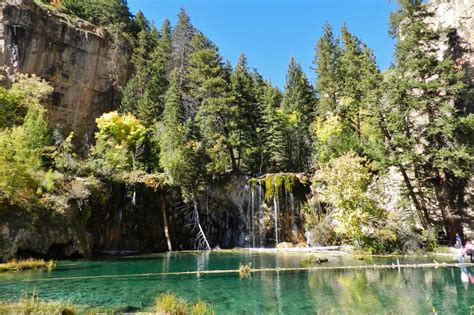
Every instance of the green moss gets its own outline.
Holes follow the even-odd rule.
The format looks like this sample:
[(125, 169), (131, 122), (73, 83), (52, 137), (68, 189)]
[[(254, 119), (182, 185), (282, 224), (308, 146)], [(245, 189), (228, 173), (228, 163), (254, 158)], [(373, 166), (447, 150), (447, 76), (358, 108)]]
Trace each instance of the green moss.
[(275, 188), (273, 182), (273, 176), (269, 175), (268, 174), (265, 178), (264, 184), (265, 194), (265, 200), (270, 201), (273, 196), (275, 192)]
[(265, 192), (264, 194), (264, 198), (266, 202), (272, 202), (273, 197), (280, 198), (283, 192), (290, 193), (294, 195), (302, 195), (306, 194), (307, 187), (311, 184), (309, 180), (306, 176), (300, 174), (292, 173), (276, 173), (272, 174), (268, 174), (263, 177), (259, 178), (252, 178), (247, 181), (250, 186), (258, 185), (263, 187)]

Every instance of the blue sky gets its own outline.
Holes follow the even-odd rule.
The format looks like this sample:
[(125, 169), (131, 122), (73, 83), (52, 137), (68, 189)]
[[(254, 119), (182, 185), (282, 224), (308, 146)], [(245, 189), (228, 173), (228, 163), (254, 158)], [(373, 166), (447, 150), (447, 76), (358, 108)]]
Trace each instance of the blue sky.
[(393, 41), (388, 34), (388, 20), (390, 12), (396, 8), (395, 0), (198, 0), (127, 0), (133, 14), (140, 10), (159, 27), (164, 19), (168, 18), (174, 26), (180, 7), (185, 8), (195, 26), (206, 34), (219, 48), (222, 55), (234, 65), (241, 52), (245, 53), (250, 67), (257, 68), (260, 73), (279, 87), (284, 87), (287, 67), (291, 56), (294, 56), (306, 72), (309, 78), (314, 82), (315, 74), (311, 67), (314, 56), (315, 43), (322, 33), (322, 26), (326, 20), (332, 25), (337, 35), (344, 21), (347, 24), (349, 31), (361, 38), (370, 47), (374, 49), (379, 67), (383, 70), (389, 68), (393, 54)]

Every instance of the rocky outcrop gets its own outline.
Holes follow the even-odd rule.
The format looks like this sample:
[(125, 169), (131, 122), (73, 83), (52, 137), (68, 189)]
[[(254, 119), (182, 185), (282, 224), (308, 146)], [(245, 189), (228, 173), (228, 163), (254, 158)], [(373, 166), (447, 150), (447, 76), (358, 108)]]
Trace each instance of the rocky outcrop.
[[(2, 220), (0, 222), (0, 261), (6, 261), (15, 257), (35, 257), (58, 258), (67, 258), (82, 257), (90, 255), (92, 248), (92, 236), (81, 224), (73, 223), (66, 217), (62, 217), (49, 211), (39, 216), (33, 216), (26, 211), (9, 207), (8, 209), (0, 208)], [(50, 218), (52, 214), (55, 216), (54, 220)]]
[(48, 10), (38, 5), (32, 0), (5, 0), (0, 2), (0, 64), (9, 80), (14, 79), (14, 72), (35, 74), (49, 81), (54, 88), (53, 97), (47, 106), (50, 122), (67, 132), (73, 131), (76, 136), (76, 142), (82, 144), (90, 141), (95, 127), (95, 119), (104, 112), (109, 111), (119, 104), (119, 89), (125, 85), (130, 73), (130, 63), (131, 47), (121, 35), (113, 34), (102, 28), (98, 28), (84, 21), (76, 20)]

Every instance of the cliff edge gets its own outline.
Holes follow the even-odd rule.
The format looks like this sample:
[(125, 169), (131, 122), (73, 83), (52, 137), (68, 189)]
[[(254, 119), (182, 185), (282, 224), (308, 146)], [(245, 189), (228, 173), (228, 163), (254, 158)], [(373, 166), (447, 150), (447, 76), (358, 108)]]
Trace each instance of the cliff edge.
[(54, 93), (50, 102), (46, 105), (50, 122), (67, 133), (73, 131), (76, 136), (76, 143), (81, 144), (88, 143), (92, 138), (95, 127), (95, 118), (117, 107), (120, 101), (120, 90), (126, 83), (131, 71), (130, 61), (131, 47), (126, 39), (120, 34), (112, 34), (104, 28), (99, 28), (87, 22), (65, 16), (51, 11), (37, 4), (32, 0), (2, 0), (0, 4), (0, 64), (7, 82), (13, 79), (15, 71), (39, 76), (50, 82), (54, 88)]

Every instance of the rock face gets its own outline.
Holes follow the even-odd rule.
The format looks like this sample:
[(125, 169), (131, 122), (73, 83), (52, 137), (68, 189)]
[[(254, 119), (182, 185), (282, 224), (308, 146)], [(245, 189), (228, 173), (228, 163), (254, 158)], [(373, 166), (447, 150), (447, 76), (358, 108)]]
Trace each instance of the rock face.
[(119, 101), (119, 90), (126, 82), (130, 73), (130, 63), (131, 47), (124, 38), (111, 34), (104, 29), (96, 27), (84, 21), (75, 21), (45, 9), (38, 5), (32, 0), (5, 0), (0, 2), (0, 63), (8, 79), (12, 79), (14, 71), (37, 75), (49, 81), (54, 88), (53, 97), (47, 106), (50, 122), (67, 132), (73, 131), (76, 136), (76, 143), (81, 144), (90, 142), (95, 127), (95, 118), (117, 106)]
[(28, 212), (13, 208), (5, 209), (2, 208), (0, 227), (0, 261), (6, 261), (15, 257), (41, 257), (54, 258), (81, 257), (90, 255), (92, 248), (92, 236), (81, 224), (73, 223), (66, 217), (51, 220), (46, 217), (42, 218), (38, 217), (33, 218)]
[(474, 0), (431, 0), (429, 8), (433, 15), (430, 21), (434, 28), (452, 29), (448, 37), (447, 41), (439, 43), (438, 50), (440, 54), (444, 54), (448, 51), (452, 51), (457, 59), (458, 65), (462, 66), (466, 72), (466, 78), (470, 85), (474, 86)]

